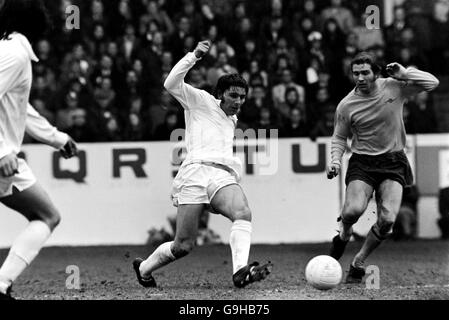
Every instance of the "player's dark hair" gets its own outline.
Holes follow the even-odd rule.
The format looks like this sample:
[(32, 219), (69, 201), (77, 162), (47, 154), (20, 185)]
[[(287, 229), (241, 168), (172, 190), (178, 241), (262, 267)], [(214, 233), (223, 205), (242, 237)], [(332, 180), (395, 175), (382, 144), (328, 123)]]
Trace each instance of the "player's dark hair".
[(215, 89), (214, 95), (217, 99), (221, 98), (225, 91), (232, 87), (240, 87), (245, 89), (246, 94), (248, 94), (249, 88), (247, 81), (240, 75), (238, 74), (229, 74), (221, 77), (218, 81), (217, 85)]
[[(42, 0), (0, 0), (0, 36), (0, 40), (8, 39), (11, 34), (15, 32), (23, 34), (30, 42), (34, 42), (44, 35), (51, 25), (49, 14)], [(4, 6), (1, 6), (2, 1)]]
[(351, 71), (353, 70), (353, 66), (356, 65), (364, 64), (368, 64), (371, 66), (373, 73), (377, 75), (381, 73), (382, 69), (380, 65), (377, 63), (375, 55), (372, 54), (368, 52), (361, 52), (355, 56), (351, 62)]

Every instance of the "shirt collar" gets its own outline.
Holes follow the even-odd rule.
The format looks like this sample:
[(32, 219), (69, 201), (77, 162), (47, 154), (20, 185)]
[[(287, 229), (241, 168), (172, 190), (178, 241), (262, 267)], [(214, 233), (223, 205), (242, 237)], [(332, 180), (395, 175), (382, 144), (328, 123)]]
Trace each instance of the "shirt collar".
[(221, 111), (223, 116), (227, 118), (232, 120), (232, 121), (236, 123), (237, 121), (238, 123), (238, 119), (237, 115), (230, 116), (226, 115), (226, 114), (222, 108), (221, 107), (222, 100), (218, 99), (215, 98), (216, 101), (218, 105), (218, 107)]

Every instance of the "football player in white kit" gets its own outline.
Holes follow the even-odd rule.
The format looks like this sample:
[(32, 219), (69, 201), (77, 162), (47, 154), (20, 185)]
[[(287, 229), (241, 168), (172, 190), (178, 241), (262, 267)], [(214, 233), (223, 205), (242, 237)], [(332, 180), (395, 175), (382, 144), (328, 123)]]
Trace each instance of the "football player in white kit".
[(251, 243), (252, 223), (252, 216), (247, 199), (239, 183), (242, 170), (241, 160), (234, 156), (233, 151), (237, 114), (245, 101), (248, 91), (248, 86), (245, 80), (238, 74), (225, 75), (219, 79), (214, 96), (205, 91), (194, 88), (183, 81), (189, 71), (210, 49), (210, 41), (203, 41), (198, 44), (194, 52), (188, 53), (173, 69), (167, 78), (164, 85), (170, 94), (178, 100), (185, 110), (187, 156), (174, 180), (172, 197), (174, 205), (178, 208), (176, 233), (174, 241), (163, 244), (145, 261), (139, 258), (134, 260), (133, 266), (140, 284), (146, 288), (157, 287), (153, 272), (189, 254), (194, 247), (198, 230), (199, 217), (204, 209), (208, 207), (232, 221), (230, 238), (233, 266), (233, 282), (236, 287), (242, 288), (253, 282), (263, 280), (271, 273), (273, 265), (269, 262), (263, 265), (256, 262), (248, 264)]
[(35, 177), (25, 161), (16, 157), (20, 151), (25, 131), (37, 140), (58, 149), (65, 158), (76, 156), (77, 148), (75, 142), (66, 134), (59, 131), (48, 123), (28, 102), (32, 80), (32, 61), (38, 60), (33, 51), (31, 44), (44, 34), (48, 24), (47, 14), (41, 0), (0, 0), (0, 202), (23, 215), (29, 222), (28, 226), (14, 241), (7, 257), (0, 269), (0, 300), (11, 300), (11, 288), (13, 283), (35, 258), (60, 221), (60, 215), (47, 194), (37, 182)]

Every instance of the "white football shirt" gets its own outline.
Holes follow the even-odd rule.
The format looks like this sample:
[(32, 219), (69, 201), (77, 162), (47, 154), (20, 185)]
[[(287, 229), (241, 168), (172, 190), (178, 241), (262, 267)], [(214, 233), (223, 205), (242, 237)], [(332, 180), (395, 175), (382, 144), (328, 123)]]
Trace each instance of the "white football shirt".
[(240, 179), (242, 168), (242, 164), (239, 158), (235, 157), (233, 152), (235, 131), (238, 120), (236, 116), (227, 116), (220, 106), (222, 101), (217, 99), (206, 91), (197, 89), (184, 82), (185, 77), (189, 71), (196, 63), (199, 59), (191, 52), (186, 55), (172, 70), (166, 80), (164, 86), (173, 97), (180, 102), (185, 111), (185, 116), (186, 128), (185, 137), (187, 149), (187, 156), (182, 166), (185, 166), (199, 161), (212, 162), (224, 165), (233, 170)]
[(19, 154), (23, 140), (25, 131), (38, 141), (60, 149), (66, 144), (69, 138), (65, 133), (60, 132), (54, 127), (49, 124), (47, 120), (40, 115), (28, 102), (32, 83), (32, 61), (38, 62), (38, 60), (27, 38), (21, 34), (17, 33), (12, 33), (8, 40), (0, 40), (0, 159), (13, 152)]

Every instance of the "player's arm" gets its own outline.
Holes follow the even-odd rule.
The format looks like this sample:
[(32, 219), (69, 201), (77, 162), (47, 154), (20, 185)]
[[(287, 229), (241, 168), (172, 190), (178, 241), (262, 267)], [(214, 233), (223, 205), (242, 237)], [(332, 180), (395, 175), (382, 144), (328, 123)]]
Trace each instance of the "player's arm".
[(39, 141), (43, 143), (53, 147), (61, 152), (62, 156), (67, 159), (72, 157), (77, 154), (77, 148), (76, 144), (71, 137), (64, 133), (60, 131), (55, 127), (53, 126), (43, 117), (28, 103), (27, 110), (26, 131), (30, 136)]
[(437, 88), (439, 84), (439, 80), (435, 76), (430, 73), (423, 71), (417, 69), (413, 67), (406, 68), (398, 63), (392, 63), (387, 65), (386, 72), (393, 78), (402, 81), (404, 84), (402, 90), (404, 96), (411, 96), (419, 93), (423, 91), (431, 91)]
[(340, 174), (341, 170), (342, 162), (342, 158), (346, 149), (347, 143), (347, 139), (349, 135), (350, 131), (350, 125), (348, 117), (344, 114), (342, 108), (338, 107), (336, 112), (335, 119), (335, 126), (334, 133), (332, 137), (331, 146), (331, 162), (328, 167), (326, 172), (329, 179), (332, 179)]
[(185, 109), (188, 110), (198, 106), (198, 99), (203, 94), (202, 90), (197, 89), (183, 81), (190, 70), (210, 49), (210, 41), (204, 41), (199, 43), (194, 52), (189, 53), (175, 65), (166, 79), (164, 84), (164, 88), (177, 100), (178, 100)]

